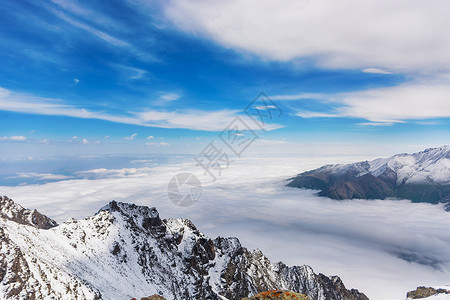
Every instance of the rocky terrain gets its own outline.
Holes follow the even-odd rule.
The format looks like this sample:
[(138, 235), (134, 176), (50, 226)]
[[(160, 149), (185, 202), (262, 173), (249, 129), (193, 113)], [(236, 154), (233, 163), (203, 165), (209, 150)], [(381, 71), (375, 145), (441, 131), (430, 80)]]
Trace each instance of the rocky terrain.
[(387, 158), (381, 158), (370, 161), (359, 162), (346, 165), (327, 165), (320, 168), (302, 173), (291, 179), (287, 186), (292, 187), (319, 190), (318, 195), (336, 199), (378, 199), (395, 198), (408, 199), (414, 202), (445, 203), (447, 208), (450, 209), (450, 146), (429, 149), (413, 154), (400, 154)]
[(442, 288), (438, 288), (420, 286), (416, 290), (408, 292), (407, 294), (407, 298), (410, 299), (421, 299), (428, 298), (434, 296), (449, 296), (450, 298), (450, 290), (449, 290)]
[(123, 299), (140, 298), (149, 295), (159, 295), (168, 299), (241, 299), (264, 291), (280, 289), (304, 294), (314, 300), (360, 300), (368, 298), (356, 290), (347, 290), (339, 277), (317, 274), (307, 265), (290, 267), (280, 262), (273, 263), (258, 250), (250, 251), (241, 245), (237, 238), (207, 238), (188, 219), (160, 219), (157, 209), (112, 201), (93, 216), (80, 220), (71, 219), (59, 225), (49, 218), (35, 211), (25, 209), (6, 197), (0, 197), (0, 299)]
[(291, 292), (289, 291), (273, 290), (271, 291), (263, 292), (249, 298), (245, 298), (241, 300), (309, 300), (311, 299), (307, 296), (303, 294)]

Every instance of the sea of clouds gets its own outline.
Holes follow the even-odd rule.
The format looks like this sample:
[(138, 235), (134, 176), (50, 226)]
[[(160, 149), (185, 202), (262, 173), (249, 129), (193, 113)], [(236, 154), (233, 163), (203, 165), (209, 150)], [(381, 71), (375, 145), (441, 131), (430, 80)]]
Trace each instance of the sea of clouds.
[[(419, 285), (445, 285), (450, 283), (450, 213), (438, 205), (414, 204), (406, 200), (362, 200), (338, 201), (316, 196), (314, 191), (285, 187), (286, 180), (298, 173), (329, 163), (346, 163), (361, 160), (363, 157), (289, 157), (261, 156), (235, 159), (215, 182), (198, 167), (191, 156), (173, 156), (169, 158), (129, 159), (127, 167), (122, 161), (119, 168), (111, 167), (76, 169), (70, 174), (57, 174), (33, 172), (18, 174), (23, 177), (51, 178), (46, 183), (9, 186), (0, 186), (0, 194), (6, 195), (27, 208), (35, 208), (62, 223), (70, 217), (81, 218), (91, 215), (111, 200), (121, 201), (156, 207), (163, 218), (190, 218), (207, 236), (237, 236), (248, 249), (259, 248), (273, 261), (282, 261), (289, 265), (309, 264), (315, 271), (330, 275), (339, 275), (348, 288), (357, 288), (374, 300), (405, 299), (407, 291), (415, 289)], [(201, 180), (203, 187), (201, 199), (191, 207), (178, 207), (168, 199), (167, 186), (172, 177), (181, 172), (191, 172)]]

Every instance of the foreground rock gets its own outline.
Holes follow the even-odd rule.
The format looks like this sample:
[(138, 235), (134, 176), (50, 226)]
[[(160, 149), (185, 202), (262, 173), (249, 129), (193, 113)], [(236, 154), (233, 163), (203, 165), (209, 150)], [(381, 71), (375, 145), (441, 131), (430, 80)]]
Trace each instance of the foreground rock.
[(81, 220), (72, 219), (57, 226), (55, 222), (44, 216), (38, 218), (46, 221), (35, 223), (32, 216), (37, 213), (25, 210), (6, 197), (2, 197), (0, 211), (0, 299), (132, 299), (138, 290), (140, 295), (160, 295), (167, 299), (241, 299), (267, 290), (284, 289), (304, 294), (313, 300), (359, 300), (368, 298), (356, 290), (347, 290), (339, 277), (316, 274), (308, 265), (289, 267), (280, 262), (274, 264), (258, 250), (250, 251), (241, 245), (238, 239), (219, 237), (213, 240), (205, 236), (187, 219), (160, 219), (157, 209), (112, 201), (95, 215)]
[(442, 288), (436, 288), (420, 286), (416, 290), (408, 292), (407, 294), (407, 298), (414, 299), (421, 299), (426, 298), (437, 295), (446, 295), (446, 294), (450, 295), (450, 291)]
[(290, 291), (272, 290), (274, 291), (269, 291), (260, 293), (252, 297), (241, 299), (244, 300), (309, 300), (311, 299), (307, 296), (303, 294), (291, 292)]

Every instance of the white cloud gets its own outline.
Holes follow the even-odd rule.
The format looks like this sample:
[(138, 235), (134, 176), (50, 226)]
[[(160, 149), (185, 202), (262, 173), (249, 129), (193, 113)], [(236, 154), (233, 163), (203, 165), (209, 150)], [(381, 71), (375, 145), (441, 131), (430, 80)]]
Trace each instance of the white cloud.
[(146, 142), (148, 143), (144, 143), (148, 146), (157, 146), (155, 147), (164, 146), (170, 146), (170, 144), (166, 142)]
[(86, 139), (82, 139), (82, 144), (87, 144), (90, 142)]
[(93, 27), (86, 24), (78, 21), (68, 16), (64, 13), (60, 11), (51, 9), (49, 10), (55, 15), (64, 20), (70, 24), (74, 26), (84, 30), (96, 36), (106, 42), (112, 45), (120, 47), (126, 47), (132, 49), (132, 46), (127, 42), (112, 36), (100, 30), (93, 28)]
[(394, 73), (383, 69), (377, 68), (366, 68), (361, 71), (365, 73), (382, 74), (392, 74)]
[(295, 95), (278, 95), (271, 98), (277, 98), (280, 100), (311, 99), (308, 101), (320, 101), (328, 106), (327, 112), (319, 111), (299, 111), (297, 115), (304, 118), (331, 118), (340, 117), (367, 119), (371, 123), (360, 123), (364, 125), (373, 125), (401, 123), (410, 120), (421, 120), (441, 118), (446, 118), (450, 117), (450, 86), (447, 80), (435, 80), (424, 80), (411, 82), (392, 87), (379, 88), (353, 92), (325, 95), (320, 93), (315, 97), (306, 97), (301, 94)]
[(358, 123), (358, 125), (365, 126), (389, 126), (394, 125), (394, 123), (388, 122), (365, 122), (361, 123)]
[(180, 97), (181, 96), (175, 93), (164, 93), (159, 97), (162, 99), (166, 101), (174, 101), (179, 99)]
[[(114, 115), (103, 112), (96, 112), (70, 105), (59, 99), (44, 98), (22, 93), (17, 93), (0, 87), (0, 110), (43, 115), (49, 115), (66, 116), (80, 118), (98, 119), (112, 122), (136, 125), (149, 127), (172, 128), (180, 128), (205, 131), (221, 131), (238, 116), (239, 111), (235, 110), (219, 110), (213, 111), (193, 110), (171, 111), (149, 110), (134, 112), (130, 112), (129, 115)], [(264, 128), (267, 130), (273, 130), (284, 126), (276, 124), (269, 124)], [(254, 130), (260, 129), (257, 125), (250, 121), (246, 123)]]
[(161, 92), (159, 97), (160, 98), (153, 102), (153, 105), (162, 106), (164, 106), (179, 99), (180, 99), (181, 96), (179, 94), (175, 93), (167, 93)]
[(304, 118), (329, 118), (340, 117), (340, 115), (331, 113), (314, 112), (308, 111), (301, 111), (296, 113), (296, 115), (301, 117)]
[(75, 78), (72, 80), (74, 81), (74, 85), (76, 85), (81, 81), (79, 79)]
[(128, 137), (125, 137), (126, 140), (134, 140), (134, 138), (139, 134), (135, 133), (130, 136)]
[(369, 1), (345, 0), (341, 1), (325, 0), (306, 1), (288, 0), (281, 5), (277, 0), (245, 0), (215, 1), (203, 0), (195, 1), (182, 0), (164, 2), (166, 18), (180, 30), (209, 38), (224, 46), (253, 53), (264, 58), (285, 61), (313, 56), (321, 66), (336, 68), (385, 68), (392, 70), (433, 68), (442, 69), (450, 69), (450, 30), (447, 13), (450, 9), (450, 3), (445, 0), (422, 1), (418, 0), (398, 0), (394, 2), (389, 0)]
[[(236, 117), (239, 111), (235, 110), (203, 111), (189, 109), (191, 110), (177, 111), (173, 111), (169, 112), (165, 111), (155, 111), (153, 110), (136, 113), (136, 116), (145, 123), (149, 123), (158, 124), (162, 127), (171, 128), (187, 128), (196, 130), (219, 131), (224, 130)], [(256, 130), (261, 129), (245, 116), (240, 117), (249, 122), (245, 122), (251, 129)], [(269, 124), (264, 128), (267, 130), (274, 130), (282, 127), (281, 125), (275, 124)]]
[(26, 137), (22, 136), (8, 136), (10, 137), (5, 136), (4, 137), (0, 137), (0, 141), (23, 141), (27, 139)]
[(147, 140), (152, 139), (155, 137), (151, 135), (147, 137)]
[(28, 173), (18, 173), (18, 175), (10, 178), (33, 178), (37, 180), (64, 180), (68, 179), (73, 178), (72, 176), (68, 176), (60, 174), (45, 173), (41, 173), (32, 172)]
[(111, 64), (111, 67), (116, 70), (123, 74), (122, 75), (128, 79), (135, 80), (139, 80), (148, 79), (150, 73), (147, 71), (143, 69), (138, 68), (120, 64)]

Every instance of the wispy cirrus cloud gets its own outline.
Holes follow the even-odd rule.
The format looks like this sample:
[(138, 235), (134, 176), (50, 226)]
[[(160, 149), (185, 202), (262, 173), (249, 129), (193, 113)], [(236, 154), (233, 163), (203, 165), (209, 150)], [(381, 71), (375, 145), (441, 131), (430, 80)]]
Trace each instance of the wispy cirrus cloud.
[(153, 102), (153, 105), (160, 106), (164, 106), (177, 100), (180, 99), (181, 96), (179, 94), (171, 92), (172, 93), (160, 92), (160, 94), (159, 99)]
[[(190, 109), (186, 110), (165, 111), (161, 110), (146, 110), (130, 112), (126, 115), (116, 115), (102, 111), (93, 111), (65, 103), (64, 100), (39, 97), (27, 94), (14, 92), (0, 87), (0, 110), (40, 115), (46, 115), (63, 116), (87, 119), (96, 119), (119, 123), (150, 127), (171, 128), (176, 128), (207, 131), (222, 131), (233, 121), (240, 112), (237, 110), (230, 110), (226, 109), (211, 111)], [(277, 124), (269, 124), (264, 128), (267, 130), (274, 130), (284, 126)], [(261, 129), (250, 121), (246, 122), (250, 129), (256, 130)]]
[(134, 138), (139, 134), (135, 133), (127, 137), (124, 138), (127, 140), (134, 140)]
[(306, 94), (284, 95), (277, 95), (271, 98), (279, 100), (295, 100), (312, 102), (317, 101), (326, 105), (326, 111), (315, 111), (301, 110), (297, 112), (297, 116), (304, 118), (349, 118), (364, 119), (370, 121), (359, 125), (370, 125), (374, 126), (387, 125), (392, 125), (396, 123), (402, 123), (415, 120), (421, 120), (445, 118), (450, 118), (450, 86), (446, 80), (423, 80), (414, 82), (401, 84), (397, 86), (364, 90), (346, 93), (328, 94)]
[(365, 68), (361, 70), (363, 71), (362, 72), (366, 73), (379, 74), (393, 74), (393, 72), (383, 69), (377, 68)]

